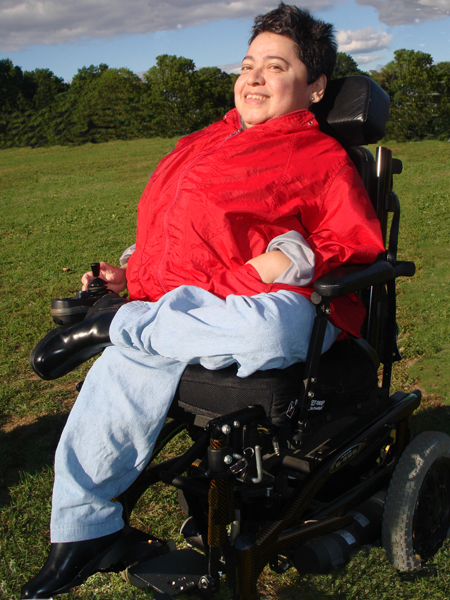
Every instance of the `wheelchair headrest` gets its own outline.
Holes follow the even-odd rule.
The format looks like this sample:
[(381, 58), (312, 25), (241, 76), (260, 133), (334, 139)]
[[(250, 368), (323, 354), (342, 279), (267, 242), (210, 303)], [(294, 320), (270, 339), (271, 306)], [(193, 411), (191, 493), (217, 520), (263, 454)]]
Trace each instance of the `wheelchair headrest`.
[(364, 145), (377, 142), (384, 136), (386, 123), (389, 117), (389, 108), (390, 100), (388, 95), (381, 87), (368, 77), (356, 75), (329, 81), (322, 101), (314, 105), (313, 110), (322, 131), (335, 138), (345, 147)]

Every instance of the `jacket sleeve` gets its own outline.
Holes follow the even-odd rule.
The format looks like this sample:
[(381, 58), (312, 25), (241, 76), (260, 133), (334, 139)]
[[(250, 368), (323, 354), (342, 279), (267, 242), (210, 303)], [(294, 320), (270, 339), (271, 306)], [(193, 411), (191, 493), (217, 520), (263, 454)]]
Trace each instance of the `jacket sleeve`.
[(313, 210), (301, 211), (301, 217), (302, 223), (310, 235), (305, 238), (315, 255), (315, 268), (314, 279), (331, 270), (340, 266), (345, 263), (358, 264), (371, 264), (384, 251), (384, 247), (380, 224), (360, 177), (355, 168), (349, 164), (345, 164), (334, 178), (326, 191), (320, 204)]

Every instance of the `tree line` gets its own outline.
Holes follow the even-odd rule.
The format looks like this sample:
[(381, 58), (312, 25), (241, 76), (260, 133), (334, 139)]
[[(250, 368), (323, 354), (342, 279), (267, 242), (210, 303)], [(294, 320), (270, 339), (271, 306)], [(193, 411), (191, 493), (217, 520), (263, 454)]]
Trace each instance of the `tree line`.
[(235, 77), (213, 66), (196, 70), (192, 60), (176, 56), (162, 55), (157, 58), (157, 64), (146, 72), (142, 78), (126, 68), (110, 68), (105, 64), (80, 68), (70, 84), (65, 83), (48, 69), (39, 69), (29, 72), (23, 72), (8, 59), (0, 61), (0, 147), (62, 145), (159, 136), (164, 137), (181, 136), (200, 129), (213, 122), (233, 106), (233, 88)]
[[(183, 57), (163, 55), (157, 57), (156, 65), (148, 70), (142, 78), (126, 68), (110, 68), (105, 64), (80, 68), (69, 85), (47, 68), (24, 72), (8, 59), (0, 60), (0, 148), (94, 143), (120, 139), (181, 136), (198, 130), (215, 121), (234, 106), (233, 89), (237, 75), (227, 73), (216, 67), (196, 69), (193, 61)], [(411, 50), (396, 50), (394, 59), (380, 71), (363, 72), (349, 55), (339, 52), (334, 77), (361, 74), (372, 77), (391, 97), (391, 117), (385, 137), (399, 141), (429, 138), (446, 139), (450, 138), (450, 62), (434, 63), (429, 54)]]

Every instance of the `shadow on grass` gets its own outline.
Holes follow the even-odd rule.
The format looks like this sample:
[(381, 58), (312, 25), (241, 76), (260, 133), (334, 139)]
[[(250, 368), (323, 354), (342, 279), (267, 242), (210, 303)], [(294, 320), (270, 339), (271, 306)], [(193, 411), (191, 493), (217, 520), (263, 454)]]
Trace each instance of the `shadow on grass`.
[(431, 397), (431, 399), (425, 398), (419, 410), (413, 415), (412, 428), (413, 435), (423, 431), (439, 431), (450, 435), (450, 406), (443, 404)]
[(31, 423), (20, 425), (6, 432), (0, 430), (0, 454), (2, 458), (0, 468), (0, 508), (9, 504), (10, 500), (8, 489), (19, 482), (21, 472), (33, 474), (45, 467), (53, 464), (54, 454), (62, 431), (70, 412), (65, 412), (57, 414), (39, 417)]

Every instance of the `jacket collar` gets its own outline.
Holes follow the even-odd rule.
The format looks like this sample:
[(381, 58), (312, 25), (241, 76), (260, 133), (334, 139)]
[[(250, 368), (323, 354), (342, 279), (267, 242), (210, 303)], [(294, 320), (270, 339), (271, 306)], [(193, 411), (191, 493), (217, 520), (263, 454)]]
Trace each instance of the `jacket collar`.
[[(300, 130), (314, 126), (318, 128), (318, 124), (313, 114), (307, 109), (300, 110), (291, 112), (281, 116), (274, 118), (252, 127), (251, 131), (267, 131), (283, 133), (287, 133)], [(236, 107), (224, 115), (223, 119), (236, 130), (242, 129), (241, 118)]]

